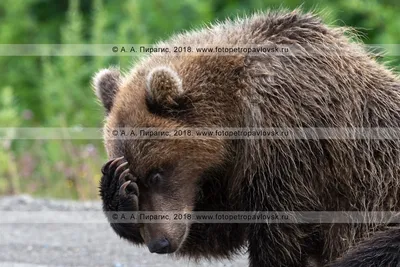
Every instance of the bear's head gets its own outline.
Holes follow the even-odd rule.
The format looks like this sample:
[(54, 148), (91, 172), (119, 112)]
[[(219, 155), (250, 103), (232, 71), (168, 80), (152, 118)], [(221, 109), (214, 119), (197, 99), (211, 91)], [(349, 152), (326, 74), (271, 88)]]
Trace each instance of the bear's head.
[[(174, 138), (160, 139), (142, 137), (115, 138), (112, 131), (117, 129), (152, 128), (160, 131), (167, 130), (171, 133), (182, 128), (199, 127), (222, 127), (231, 125), (238, 112), (234, 103), (235, 93), (221, 94), (221, 88), (237, 88), (236, 80), (238, 68), (234, 63), (213, 69), (214, 64), (219, 67), (221, 63), (208, 60), (206, 65), (201, 58), (197, 59), (190, 58), (177, 64), (169, 63), (160, 64), (157, 60), (137, 67), (128, 75), (121, 75), (117, 68), (104, 69), (97, 73), (93, 80), (94, 91), (104, 106), (106, 115), (104, 129), (105, 147), (110, 158), (124, 156), (132, 173), (136, 176), (139, 190), (139, 211), (191, 213), (195, 209), (201, 194), (201, 184), (211, 170), (217, 169), (220, 176), (225, 176), (234, 157), (232, 150), (227, 140), (214, 138), (208, 139), (188, 138), (172, 139)], [(152, 241), (162, 238), (167, 238), (171, 246), (168, 252), (175, 252), (182, 246), (190, 230), (190, 223), (143, 223), (140, 231), (144, 241), (148, 246)]]

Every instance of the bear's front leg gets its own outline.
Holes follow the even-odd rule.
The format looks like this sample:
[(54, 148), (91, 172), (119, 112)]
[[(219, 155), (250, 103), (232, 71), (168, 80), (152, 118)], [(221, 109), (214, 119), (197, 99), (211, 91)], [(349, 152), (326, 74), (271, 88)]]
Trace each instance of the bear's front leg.
[(113, 223), (110, 219), (110, 212), (118, 212), (139, 211), (139, 207), (138, 196), (139, 192), (135, 177), (131, 174), (129, 168), (127, 168), (128, 162), (122, 157), (108, 161), (102, 168), (102, 173), (103, 175), (100, 182), (100, 193), (103, 203), (103, 210), (106, 214), (114, 231), (120, 236), (134, 243), (139, 244), (144, 242), (140, 234), (139, 225), (134, 223)]
[(295, 225), (271, 224), (253, 224), (249, 226), (248, 238), (249, 266), (252, 267), (304, 267), (308, 266), (306, 256), (302, 250), (300, 241), (301, 239), (301, 233)]

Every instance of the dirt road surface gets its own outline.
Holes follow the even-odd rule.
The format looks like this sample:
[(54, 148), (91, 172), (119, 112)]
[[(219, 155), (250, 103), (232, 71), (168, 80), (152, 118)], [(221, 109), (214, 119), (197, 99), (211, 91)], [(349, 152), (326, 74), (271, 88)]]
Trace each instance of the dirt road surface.
[(107, 223), (105, 218), (101, 217), (93, 223), (82, 222), (78, 224), (75, 219), (82, 214), (91, 213), (101, 215), (101, 206), (99, 202), (79, 202), (59, 200), (35, 199), (29, 196), (20, 196), (0, 197), (0, 267), (72, 266), (86, 266), (95, 267), (99, 266), (120, 267), (198, 267), (202, 266), (229, 267), (243, 267), (248, 265), (246, 255), (239, 256), (230, 261), (204, 261), (197, 264), (186, 260), (178, 260), (170, 256), (152, 254), (145, 248), (138, 248), (121, 239), (115, 234)]

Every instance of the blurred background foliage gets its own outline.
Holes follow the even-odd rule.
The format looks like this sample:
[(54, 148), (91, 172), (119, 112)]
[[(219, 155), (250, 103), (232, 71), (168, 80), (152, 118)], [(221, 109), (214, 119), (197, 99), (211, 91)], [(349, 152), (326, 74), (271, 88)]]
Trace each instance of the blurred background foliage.
[[(397, 0), (335, 0), (331, 1), (261, 0), (188, 0), (172, 1), (152, 0), (148, 1), (136, 0), (56, 0), (2, 0), (0, 4), (0, 44), (150, 44), (180, 31), (201, 27), (206, 23), (256, 11), (283, 7), (292, 9), (301, 5), (304, 10), (313, 10), (321, 13), (327, 23), (355, 27), (362, 36), (362, 41), (369, 44), (400, 44), (400, 5)], [(127, 56), (113, 57), (81, 57), (75, 56), (53, 57), (26, 56), (22, 57), (0, 56), (0, 127), (101, 127), (103, 116), (102, 110), (96, 101), (90, 86), (91, 75), (99, 69), (112, 64), (120, 65), (123, 70), (132, 66), (132, 58)], [(43, 196), (68, 198), (91, 199), (97, 197), (97, 185), (100, 178), (100, 168), (106, 158), (101, 140), (0, 140), (0, 194), (26, 193)], [(395, 69), (400, 70), (400, 59), (394, 55), (383, 59)]]

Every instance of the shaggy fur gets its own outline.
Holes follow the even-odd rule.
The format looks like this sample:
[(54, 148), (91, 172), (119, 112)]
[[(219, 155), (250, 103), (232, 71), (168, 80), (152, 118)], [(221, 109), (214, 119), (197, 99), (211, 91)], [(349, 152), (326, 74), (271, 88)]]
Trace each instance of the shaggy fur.
[[(339, 139), (300, 140), (286, 139), (250, 139), (232, 140), (214, 139), (150, 140), (146, 139), (126, 140), (112, 140), (108, 129), (119, 127), (157, 127), (161, 128), (204, 127), (400, 127), (400, 79), (377, 62), (358, 45), (350, 42), (343, 29), (326, 27), (316, 16), (295, 11), (258, 14), (235, 21), (228, 21), (200, 30), (178, 35), (157, 46), (202, 46), (239, 47), (251, 44), (271, 46), (288, 45), (295, 53), (279, 55), (272, 53), (244, 54), (154, 54), (139, 62), (118, 88), (115, 97), (103, 98), (114, 94), (115, 90), (99, 77), (97, 90), (108, 113), (105, 126), (105, 145), (110, 158), (124, 156), (129, 164), (129, 169), (138, 178), (139, 210), (302, 211), (348, 211), (399, 210), (400, 148), (398, 140)], [(248, 224), (147, 225), (143, 229), (144, 240), (133, 240), (120, 232), (121, 236), (139, 244), (162, 234), (172, 240), (175, 254), (193, 257), (228, 257), (247, 245), (251, 267), (267, 266), (306, 267), (311, 260), (318, 266), (322, 266), (340, 256), (363, 235), (381, 229), (382, 224)], [(163, 183), (153, 188), (146, 186), (149, 173), (162, 172)], [(115, 188), (102, 185), (103, 192), (108, 190), (116, 202), (124, 200)], [(161, 69), (161, 74), (153, 83), (152, 78)], [(160, 87), (160, 77), (165, 77), (165, 84)], [(108, 206), (110, 210), (116, 210), (117, 204)]]
[(400, 266), (400, 229), (393, 229), (378, 234), (370, 239), (359, 244), (348, 252), (345, 256), (329, 266), (330, 267), (384, 267), (396, 267)]

